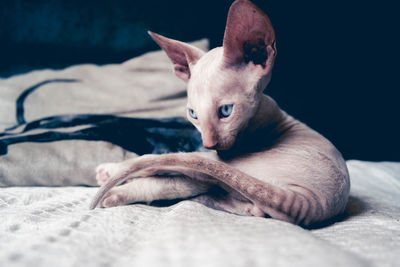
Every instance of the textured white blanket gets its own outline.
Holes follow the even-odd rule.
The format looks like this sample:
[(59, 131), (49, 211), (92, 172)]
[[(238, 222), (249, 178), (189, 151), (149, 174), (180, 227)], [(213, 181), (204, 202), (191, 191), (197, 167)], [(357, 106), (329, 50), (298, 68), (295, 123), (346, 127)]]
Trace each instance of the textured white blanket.
[(376, 163), (356, 161), (348, 161), (352, 184), (351, 197), (344, 217), (330, 225), (326, 225), (318, 229), (306, 230), (294, 225), (271, 219), (238, 216), (207, 208), (197, 203), (186, 201), (164, 208), (135, 205), (104, 209), (88, 210), (89, 201), (98, 189), (83, 187), (63, 187), (59, 188), (41, 187), (20, 187), (0, 188), (0, 266), (181, 266), (362, 266), (398, 266), (400, 246), (400, 163)]

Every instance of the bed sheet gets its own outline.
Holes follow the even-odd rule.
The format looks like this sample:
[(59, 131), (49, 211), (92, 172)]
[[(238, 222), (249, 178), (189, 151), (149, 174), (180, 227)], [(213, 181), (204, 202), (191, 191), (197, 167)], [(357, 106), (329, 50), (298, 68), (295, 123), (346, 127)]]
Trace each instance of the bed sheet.
[(191, 201), (183, 201), (169, 207), (155, 207), (143, 205), (133, 205), (104, 209), (88, 210), (88, 204), (98, 188), (82, 187), (9, 187), (0, 189), (0, 266), (219, 266), (396, 266), (399, 260), (400, 242), (400, 175), (400, 163), (374, 163), (353, 160), (347, 162), (352, 180), (351, 196), (344, 215), (316, 229), (306, 229), (273, 219), (239, 216), (211, 209)]

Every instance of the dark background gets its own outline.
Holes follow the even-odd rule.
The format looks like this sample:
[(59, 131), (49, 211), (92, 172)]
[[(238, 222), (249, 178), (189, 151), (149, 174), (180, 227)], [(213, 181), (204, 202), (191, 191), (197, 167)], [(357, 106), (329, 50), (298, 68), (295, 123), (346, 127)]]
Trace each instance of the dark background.
[[(400, 161), (399, 100), (399, 76), (398, 38), (400, 31), (397, 8), (380, 1), (371, 2), (363, 1), (320, 1), (315, 3), (308, 1), (258, 1), (254, 2), (268, 14), (276, 30), (278, 53), (272, 80), (266, 92), (278, 101), (281, 107), (289, 113), (323, 134), (335, 144), (347, 159)], [(221, 45), (227, 12), (232, 1), (219, 0), (181, 1), (75, 0), (63, 1), (45, 0), (0, 0), (0, 77), (4, 78), (16, 74), (44, 68), (63, 68), (73, 64), (88, 63), (104, 64), (121, 62), (150, 50), (159, 49), (145, 33), (148, 29), (181, 41), (189, 41), (205, 37), (210, 39), (212, 48)]]

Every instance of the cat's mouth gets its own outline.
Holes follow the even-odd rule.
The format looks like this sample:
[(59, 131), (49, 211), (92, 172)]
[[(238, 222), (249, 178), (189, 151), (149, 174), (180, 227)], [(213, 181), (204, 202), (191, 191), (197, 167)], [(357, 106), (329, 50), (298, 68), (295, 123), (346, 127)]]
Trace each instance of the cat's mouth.
[(218, 143), (213, 146), (205, 146), (203, 145), (206, 149), (220, 151), (225, 150), (223, 151), (228, 150), (230, 149), (232, 145), (231, 144), (223, 143)]
[(219, 135), (215, 134), (211, 139), (208, 135), (204, 136), (205, 133), (202, 133), (202, 137), (203, 145), (206, 149), (219, 151), (223, 151), (230, 150), (234, 145), (236, 141), (236, 136), (237, 136), (236, 132), (233, 131), (226, 135)]
[(211, 149), (218, 151), (225, 151), (231, 149), (231, 146), (232, 148), (234, 141), (233, 143), (234, 139), (232, 140), (225, 140), (222, 142), (218, 142), (218, 144), (214, 147)]

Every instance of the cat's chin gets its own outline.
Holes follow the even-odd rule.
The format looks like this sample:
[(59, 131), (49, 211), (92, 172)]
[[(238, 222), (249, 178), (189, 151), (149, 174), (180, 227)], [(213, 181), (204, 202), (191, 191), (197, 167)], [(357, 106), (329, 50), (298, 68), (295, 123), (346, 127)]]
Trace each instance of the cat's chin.
[(213, 150), (217, 151), (227, 151), (231, 148), (229, 147), (217, 147), (217, 148)]
[(223, 143), (225, 144), (220, 144), (214, 149), (217, 151), (226, 151), (231, 149), (233, 144), (234, 143), (230, 144), (232, 143)]

